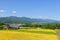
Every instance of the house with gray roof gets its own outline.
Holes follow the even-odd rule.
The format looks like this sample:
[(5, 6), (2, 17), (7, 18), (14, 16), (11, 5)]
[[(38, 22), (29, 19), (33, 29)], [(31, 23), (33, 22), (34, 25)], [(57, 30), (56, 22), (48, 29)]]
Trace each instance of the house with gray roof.
[(20, 26), (19, 26), (15, 24), (6, 24), (6, 27), (4, 28), (11, 29), (19, 29)]

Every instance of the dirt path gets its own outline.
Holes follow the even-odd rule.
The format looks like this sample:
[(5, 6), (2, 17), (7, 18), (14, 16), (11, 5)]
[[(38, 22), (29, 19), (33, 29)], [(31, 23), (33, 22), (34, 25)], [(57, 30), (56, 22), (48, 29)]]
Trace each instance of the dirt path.
[(56, 29), (55, 31), (56, 31), (58, 38), (60, 40), (60, 29)]

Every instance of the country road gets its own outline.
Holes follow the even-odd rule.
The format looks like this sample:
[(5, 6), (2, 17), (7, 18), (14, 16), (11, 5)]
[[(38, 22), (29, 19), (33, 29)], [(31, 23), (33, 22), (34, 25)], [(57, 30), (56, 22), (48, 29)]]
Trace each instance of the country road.
[(55, 29), (56, 32), (59, 40), (60, 40), (60, 29)]

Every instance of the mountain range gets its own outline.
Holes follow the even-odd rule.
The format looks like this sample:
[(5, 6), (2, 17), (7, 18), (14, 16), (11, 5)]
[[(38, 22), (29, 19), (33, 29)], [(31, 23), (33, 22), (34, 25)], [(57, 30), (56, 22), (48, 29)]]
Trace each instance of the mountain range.
[(21, 17), (12, 16), (8, 17), (0, 17), (0, 23), (19, 23), (24, 24), (37, 23), (60, 23), (60, 21), (48, 19), (38, 19), (25, 17)]

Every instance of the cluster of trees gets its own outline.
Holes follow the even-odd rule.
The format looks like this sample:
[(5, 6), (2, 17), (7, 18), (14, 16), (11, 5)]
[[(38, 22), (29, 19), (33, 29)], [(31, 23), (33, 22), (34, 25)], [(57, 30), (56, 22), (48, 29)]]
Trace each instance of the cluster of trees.
[(38, 28), (49, 29), (60, 29), (60, 24), (59, 23), (56, 23), (52, 24), (30, 24), (22, 25), (23, 27), (27, 27)]
[(4, 23), (0, 23), (0, 30), (2, 30), (3, 29), (5, 24)]

